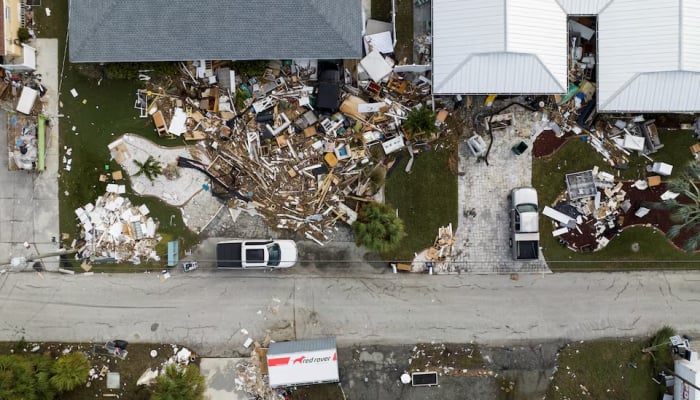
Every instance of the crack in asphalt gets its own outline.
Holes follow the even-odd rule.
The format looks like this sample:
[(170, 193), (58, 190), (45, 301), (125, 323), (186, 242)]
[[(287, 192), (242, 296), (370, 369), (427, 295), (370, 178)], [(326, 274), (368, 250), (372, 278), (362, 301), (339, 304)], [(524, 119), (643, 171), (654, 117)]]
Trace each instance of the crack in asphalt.
[(605, 289), (608, 290), (614, 287), (617, 280), (617, 278), (615, 277), (610, 285), (611, 286), (609, 286)]
[(629, 282), (627, 282), (623, 288), (619, 291), (618, 291), (616, 296), (614, 300), (617, 301), (623, 292), (628, 288), (629, 284)]
[(170, 306), (133, 306), (111, 305), (85, 304), (81, 303), (67, 302), (54, 302), (50, 303), (49, 301), (41, 300), (35, 300), (25, 299), (21, 300), (11, 299), (6, 298), (3, 300), (10, 301), (16, 301), (24, 303), (31, 303), (44, 305), (44, 306), (49, 304), (53, 305), (70, 306), (82, 308), (90, 308), (113, 309), (175, 309), (178, 307)]

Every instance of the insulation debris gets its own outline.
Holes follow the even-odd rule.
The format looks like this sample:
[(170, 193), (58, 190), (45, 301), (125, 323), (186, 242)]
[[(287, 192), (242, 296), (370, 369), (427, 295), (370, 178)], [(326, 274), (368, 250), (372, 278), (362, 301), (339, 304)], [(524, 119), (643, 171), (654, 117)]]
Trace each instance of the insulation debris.
[(150, 215), (147, 207), (134, 205), (126, 198), (121, 196), (120, 184), (104, 195), (97, 198), (95, 202), (78, 208), (74, 211), (81, 228), (80, 238), (74, 241), (72, 247), (77, 249), (77, 259), (86, 260), (93, 262), (117, 262), (127, 261), (137, 264), (145, 260), (159, 261), (160, 257), (156, 254), (155, 247), (162, 238), (157, 233), (157, 224)]

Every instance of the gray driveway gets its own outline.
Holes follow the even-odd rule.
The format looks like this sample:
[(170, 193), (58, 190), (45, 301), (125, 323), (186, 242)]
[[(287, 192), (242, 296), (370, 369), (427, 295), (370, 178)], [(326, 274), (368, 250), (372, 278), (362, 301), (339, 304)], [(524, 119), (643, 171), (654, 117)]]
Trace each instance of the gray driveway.
[[(37, 174), (20, 171), (7, 171), (8, 164), (6, 115), (4, 111), (0, 112), (0, 146), (4, 149), (0, 153), (0, 233), (0, 265), (7, 263), (14, 257), (26, 257), (32, 255), (49, 253), (57, 250), (59, 235), (58, 208), (58, 119), (58, 102), (57, 43), (57, 39), (38, 39), (35, 44), (37, 51), (37, 73), (42, 74), (42, 83), (47, 89), (47, 94), (41, 99), (44, 103), (44, 113), (50, 116), (52, 128), (47, 131), (46, 171)], [(54, 258), (46, 260), (46, 268), (55, 269), (59, 266)], [(29, 248), (25, 248), (24, 242), (29, 243)]]
[[(488, 158), (488, 165), (471, 154), (465, 143), (461, 144), (459, 152), (459, 169), (462, 174), (458, 179), (459, 206), (455, 248), (455, 268), (462, 272), (485, 273), (532, 272), (550, 272), (543, 258), (534, 262), (513, 261), (509, 244), (508, 204), (507, 196), (512, 188), (531, 185), (532, 163), (531, 151), (532, 141), (529, 137), (531, 127), (532, 115), (519, 107), (514, 107), (509, 110), (517, 113), (517, 123), (512, 127), (494, 132), (494, 140)], [(529, 147), (524, 154), (516, 155), (511, 151), (512, 147), (521, 141), (526, 142)], [(484, 140), (488, 144), (489, 140), (487, 136)]]

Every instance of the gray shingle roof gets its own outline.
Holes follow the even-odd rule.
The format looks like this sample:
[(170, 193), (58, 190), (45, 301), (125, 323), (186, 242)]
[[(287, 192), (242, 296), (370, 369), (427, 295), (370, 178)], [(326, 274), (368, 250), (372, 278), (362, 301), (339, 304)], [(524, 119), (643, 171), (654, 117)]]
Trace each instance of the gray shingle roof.
[(361, 0), (117, 0), (70, 0), (69, 23), (69, 56), (71, 62), (168, 61), (194, 60), (198, 59), (221, 60), (316, 58), (320, 59), (349, 58), (360, 58), (362, 26)]

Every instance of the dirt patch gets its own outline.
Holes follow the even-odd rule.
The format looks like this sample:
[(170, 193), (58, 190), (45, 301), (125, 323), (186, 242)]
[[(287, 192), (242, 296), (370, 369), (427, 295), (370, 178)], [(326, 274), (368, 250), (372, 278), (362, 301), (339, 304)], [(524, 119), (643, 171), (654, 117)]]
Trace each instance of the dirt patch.
[[(625, 213), (620, 210), (621, 214), (614, 226), (608, 227), (602, 236), (612, 241), (625, 228), (642, 225), (655, 228), (665, 233), (675, 224), (671, 218), (671, 211), (663, 209), (653, 209), (643, 217), (636, 217), (635, 212), (646, 203), (660, 202), (660, 197), (667, 189), (665, 184), (648, 188), (644, 190), (640, 190), (633, 186), (633, 182), (625, 181), (622, 188), (626, 193), (631, 205), (630, 209)], [(560, 236), (562, 244), (568, 245), (576, 251), (583, 252), (595, 251), (597, 244), (596, 237), (595, 218), (589, 217), (581, 224), (577, 224), (580, 231), (574, 230)], [(682, 230), (680, 234), (671, 241), (675, 246), (682, 249), (685, 242), (692, 234), (692, 230)], [(681, 203), (690, 203), (690, 199), (681, 194), (676, 200)]]
[(397, 61), (401, 62), (405, 59), (407, 64), (413, 64), (414, 37), (413, 26), (413, 0), (396, 0), (396, 29), (397, 43), (394, 49)]
[(549, 130), (545, 130), (537, 136), (533, 144), (533, 148), (532, 153), (534, 158), (542, 158), (551, 156), (565, 144), (568, 140), (574, 136), (573, 134), (566, 134), (561, 137), (557, 137), (553, 131)]
[(414, 347), (409, 363), (409, 373), (425, 371), (438, 371), (445, 376), (478, 376), (487, 375), (488, 371), (484, 367), (480, 351), (476, 345), (469, 344), (465, 345), (463, 344), (421, 343)]

